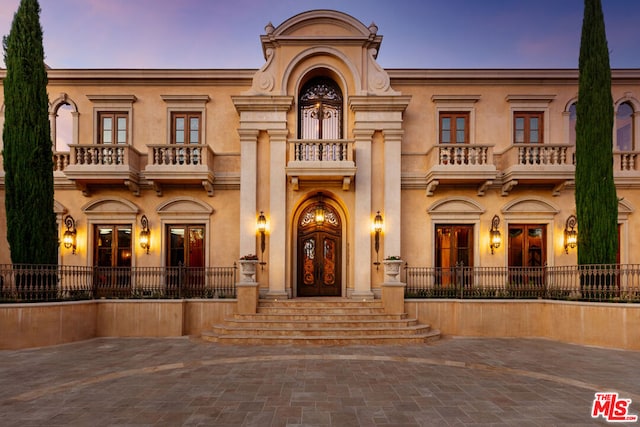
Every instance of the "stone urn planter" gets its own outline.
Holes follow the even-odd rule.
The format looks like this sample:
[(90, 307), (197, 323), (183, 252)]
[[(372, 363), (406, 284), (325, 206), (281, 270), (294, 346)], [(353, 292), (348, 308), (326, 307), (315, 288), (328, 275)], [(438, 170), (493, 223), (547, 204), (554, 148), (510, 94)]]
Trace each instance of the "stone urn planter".
[(403, 261), (397, 257), (384, 259), (383, 262), (385, 279), (385, 283), (400, 283), (400, 276), (401, 268)]
[(256, 276), (257, 266), (259, 262), (258, 259), (248, 259), (244, 257), (239, 260), (240, 270), (240, 282), (256, 282)]

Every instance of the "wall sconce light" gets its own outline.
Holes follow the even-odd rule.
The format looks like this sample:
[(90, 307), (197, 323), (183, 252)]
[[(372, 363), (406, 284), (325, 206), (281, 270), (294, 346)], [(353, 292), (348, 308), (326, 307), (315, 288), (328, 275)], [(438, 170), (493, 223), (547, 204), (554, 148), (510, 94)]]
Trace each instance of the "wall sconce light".
[(263, 261), (263, 254), (265, 250), (266, 246), (266, 238), (265, 236), (267, 227), (267, 223), (266, 218), (263, 212), (261, 210), (257, 220), (257, 229), (260, 234), (261, 240), (260, 244), (261, 254), (261, 259), (260, 264), (262, 270), (266, 262)]
[(63, 244), (66, 249), (72, 248), (72, 254), (76, 254), (76, 239), (77, 231), (75, 225), (75, 221), (71, 215), (67, 215), (64, 219), (64, 223), (67, 229), (64, 233), (63, 238)]
[(564, 248), (566, 253), (569, 254), (569, 248), (574, 249), (577, 245), (577, 231), (574, 229), (577, 224), (577, 219), (575, 215), (570, 215), (567, 219), (565, 226), (564, 233)]
[(150, 233), (148, 220), (145, 214), (141, 218), (141, 223), (142, 229), (140, 232), (139, 238), (140, 246), (145, 249), (147, 254), (149, 254), (150, 246)]
[(379, 259), (380, 233), (381, 234), (383, 227), (383, 218), (378, 210), (373, 222), (373, 230), (375, 234), (375, 243), (374, 247), (376, 252), (376, 262), (373, 264), (376, 265), (376, 270), (380, 264)]
[(491, 225), (490, 236), (490, 244), (491, 254), (494, 254), (494, 250), (500, 247), (502, 238), (501, 239), (501, 234), (498, 228), (500, 223), (500, 219), (496, 214), (492, 219)]
[(316, 224), (316, 225), (321, 226), (324, 224), (325, 218), (325, 213), (324, 204), (321, 199), (320, 201), (315, 208), (314, 216)]

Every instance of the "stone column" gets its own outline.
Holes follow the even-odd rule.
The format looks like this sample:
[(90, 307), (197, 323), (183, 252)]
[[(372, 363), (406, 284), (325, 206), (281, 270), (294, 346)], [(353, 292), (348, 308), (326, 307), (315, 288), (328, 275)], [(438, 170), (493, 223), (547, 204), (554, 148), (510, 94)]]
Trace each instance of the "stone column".
[(384, 256), (402, 256), (401, 251), (401, 147), (403, 130), (399, 129), (397, 130), (384, 130), (384, 137), (384, 235)]
[(269, 246), (269, 259), (268, 263), (269, 277), (269, 289), (267, 297), (272, 298), (288, 298), (285, 287), (286, 283), (286, 253), (287, 243), (286, 239), (287, 219), (286, 187), (287, 183), (286, 170), (286, 139), (288, 134), (288, 130), (269, 130), (270, 143), (269, 194), (270, 203), (269, 210), (270, 223)]
[(373, 299), (374, 295), (371, 289), (371, 268), (372, 264), (371, 255), (372, 242), (371, 231), (372, 199), (371, 195), (372, 161), (372, 140), (373, 130), (367, 129), (358, 129), (354, 131), (355, 143), (355, 157), (357, 161), (357, 167), (355, 183), (355, 210), (353, 218), (354, 226), (354, 243), (353, 258), (354, 268), (354, 289), (351, 295), (352, 299)]
[(240, 256), (251, 254), (257, 254), (256, 247), (256, 206), (257, 202), (256, 198), (257, 174), (257, 142), (258, 130), (254, 129), (239, 129), (240, 140), (241, 166), (240, 179), (240, 240), (239, 244)]

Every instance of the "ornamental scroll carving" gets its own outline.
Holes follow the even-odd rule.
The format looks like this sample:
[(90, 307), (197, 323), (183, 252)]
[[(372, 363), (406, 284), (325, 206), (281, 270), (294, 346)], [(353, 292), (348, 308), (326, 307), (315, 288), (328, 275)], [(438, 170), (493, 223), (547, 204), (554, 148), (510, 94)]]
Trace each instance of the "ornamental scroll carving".
[(267, 59), (265, 63), (256, 73), (253, 78), (250, 94), (268, 94), (272, 92), (275, 86), (275, 77), (271, 68), (275, 55), (275, 50), (272, 48), (268, 48), (265, 53)]
[(390, 78), (388, 74), (377, 62), (375, 58), (377, 53), (377, 49), (369, 49), (368, 52), (368, 82), (370, 94), (383, 95), (399, 95), (400, 93), (392, 89), (390, 83)]

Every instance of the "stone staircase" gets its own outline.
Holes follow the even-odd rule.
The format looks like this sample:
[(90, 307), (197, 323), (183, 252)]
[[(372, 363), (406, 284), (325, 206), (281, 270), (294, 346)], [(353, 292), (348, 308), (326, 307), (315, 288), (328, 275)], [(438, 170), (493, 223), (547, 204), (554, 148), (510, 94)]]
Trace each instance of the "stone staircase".
[(231, 344), (307, 344), (340, 345), (357, 344), (361, 345), (384, 344), (420, 344), (439, 339), (441, 333), (428, 325), (418, 324), (417, 320), (408, 318), (406, 314), (398, 315), (386, 314), (380, 300), (370, 301), (358, 301), (339, 298), (303, 298), (305, 299), (269, 300), (260, 300), (256, 314), (244, 315), (236, 314), (226, 319), (223, 324), (214, 325), (212, 330), (203, 332), (202, 337), (206, 341)]

